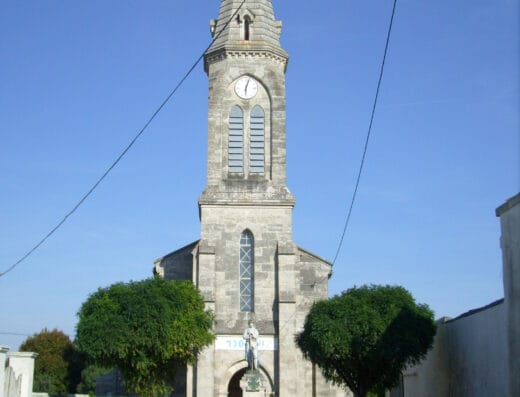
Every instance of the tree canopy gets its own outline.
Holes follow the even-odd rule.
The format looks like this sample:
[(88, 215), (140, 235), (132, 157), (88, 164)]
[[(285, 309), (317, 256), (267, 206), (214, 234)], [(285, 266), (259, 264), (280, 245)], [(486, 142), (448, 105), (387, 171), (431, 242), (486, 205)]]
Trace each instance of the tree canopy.
[(320, 367), (325, 378), (335, 384), (349, 387), (356, 397), (365, 397), (368, 392), (377, 388), (391, 388), (398, 383), (401, 373), (406, 366), (418, 363), (427, 353), (432, 346), (436, 330), (433, 313), (426, 305), (416, 303), (411, 294), (402, 287), (373, 285), (350, 289), (328, 300), (315, 303), (306, 318), (303, 331), (296, 336), (296, 342), (304, 356)]
[(157, 276), (140, 282), (119, 283), (100, 289), (89, 297), (83, 304), (78, 314), (79, 320), (77, 327), (77, 344), (79, 349), (86, 354), (90, 362), (101, 367), (110, 368), (116, 367), (121, 371), (127, 389), (141, 395), (162, 395), (173, 389), (172, 384), (176, 370), (187, 363), (194, 363), (201, 350), (215, 339), (212, 332), (213, 318), (212, 313), (205, 311), (203, 299), (193, 285), (189, 282), (167, 281)]
[(81, 358), (69, 337), (61, 331), (57, 329), (50, 331), (45, 328), (40, 332), (26, 339), (20, 347), (20, 351), (33, 352), (38, 353), (35, 363), (34, 378), (34, 390), (51, 394), (55, 394), (74, 393), (79, 382), (83, 365)]

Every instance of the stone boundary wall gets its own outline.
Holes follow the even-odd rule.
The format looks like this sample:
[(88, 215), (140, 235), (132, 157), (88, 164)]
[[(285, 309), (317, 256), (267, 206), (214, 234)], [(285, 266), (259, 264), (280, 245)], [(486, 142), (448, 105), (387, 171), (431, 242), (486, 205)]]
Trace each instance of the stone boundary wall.
[(441, 397), (445, 396), (472, 397), (507, 396), (508, 384), (506, 375), (508, 368), (506, 311), (503, 298), (485, 307), (468, 312), (452, 320), (446, 318), (440, 319), (437, 323), (438, 328), (433, 349), (428, 354), (425, 360), (418, 365), (408, 368), (403, 374), (401, 397)]

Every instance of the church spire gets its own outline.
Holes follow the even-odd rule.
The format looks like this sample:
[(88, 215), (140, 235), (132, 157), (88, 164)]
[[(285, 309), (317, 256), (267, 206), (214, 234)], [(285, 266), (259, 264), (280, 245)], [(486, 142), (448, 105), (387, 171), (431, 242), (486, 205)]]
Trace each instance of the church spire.
[[(287, 59), (287, 53), (281, 48), (280, 41), (280, 36), (282, 28), (282, 23), (276, 20), (274, 14), (272, 0), (246, 0), (238, 12), (237, 11), (244, 0), (222, 0), (219, 13), (218, 19), (210, 21), (210, 26), (213, 37), (218, 37), (206, 54), (206, 56), (225, 50), (254, 51), (264, 50), (272, 52)], [(227, 27), (226, 26), (227, 21), (231, 21)]]

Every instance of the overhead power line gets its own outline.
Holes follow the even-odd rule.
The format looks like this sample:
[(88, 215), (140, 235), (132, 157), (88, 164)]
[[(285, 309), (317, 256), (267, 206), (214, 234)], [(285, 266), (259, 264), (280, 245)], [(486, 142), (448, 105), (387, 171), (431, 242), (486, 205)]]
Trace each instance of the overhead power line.
[(374, 100), (367, 134), (364, 147), (361, 161), (353, 194), (347, 214), (342, 233), (335, 256), (332, 263), (334, 265), (340, 253), (350, 221), (357, 195), (366, 158), (374, 120), (381, 86), (383, 78), (385, 64), (389, 46), (395, 13), (397, 4), (397, 0), (394, 1), (389, 26), (387, 34), (385, 47), (380, 69), (378, 82)]
[(12, 332), (8, 332), (0, 331), (0, 335), (11, 336), (15, 336), (30, 337), (31, 335), (20, 333)]
[(78, 209), (98, 187), (101, 183), (118, 164), (127, 153), (146, 130), (151, 123), (184, 83), (204, 57), (204, 55), (227, 28), (247, 0), (243, 0), (237, 9), (221, 30), (218, 31), (211, 42), (205, 49), (174, 88), (163, 101), (144, 125), (116, 159), (107, 169), (103, 174), (87, 192), (67, 214), (63, 218), (57, 225), (53, 228), (31, 249), (17, 261), (4, 271), (0, 273), (0, 278), (13, 270), (21, 263), (27, 259), (31, 255), (66, 222), (69, 217), (75, 213)]
[[(349, 223), (354, 205), (361, 178), (362, 172), (366, 157), (374, 118), (378, 100), (379, 93), (383, 77), (384, 68), (388, 51), (392, 28), (396, 10), (397, 0), (394, 0), (386, 41), (384, 53), (380, 69), (379, 77), (376, 92), (372, 109), (371, 116), (364, 148), (354, 191), (347, 215), (342, 234), (335, 257), (332, 262), (334, 266), (340, 252)], [(279, 332), (285, 328), (295, 316), (297, 311), (296, 310), (285, 322), (279, 330)], [(329, 279), (330, 274), (318, 280), (313, 283), (311, 287), (315, 287), (320, 284)], [(304, 306), (300, 303), (300, 307)]]

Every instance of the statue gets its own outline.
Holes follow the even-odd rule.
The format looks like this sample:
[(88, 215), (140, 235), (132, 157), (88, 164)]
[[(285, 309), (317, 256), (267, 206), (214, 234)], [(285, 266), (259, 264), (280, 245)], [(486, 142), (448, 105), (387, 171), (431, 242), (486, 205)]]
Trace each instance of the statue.
[(254, 326), (253, 320), (249, 320), (248, 325), (250, 326), (244, 331), (243, 338), (245, 341), (245, 356), (248, 363), (248, 369), (258, 370), (258, 341), (259, 335), (258, 331)]

